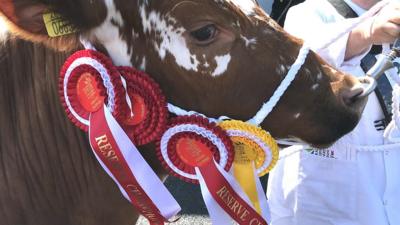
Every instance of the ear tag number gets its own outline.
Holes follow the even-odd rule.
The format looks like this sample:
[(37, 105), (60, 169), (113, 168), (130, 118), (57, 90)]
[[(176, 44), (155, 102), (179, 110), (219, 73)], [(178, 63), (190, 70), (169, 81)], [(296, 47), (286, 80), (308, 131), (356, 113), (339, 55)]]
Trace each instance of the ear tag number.
[(43, 14), (43, 18), (46, 28), (47, 32), (50, 37), (55, 37), (62, 36), (74, 33), (78, 30), (70, 24), (61, 17), (62, 16), (53, 12), (50, 12), (48, 13)]

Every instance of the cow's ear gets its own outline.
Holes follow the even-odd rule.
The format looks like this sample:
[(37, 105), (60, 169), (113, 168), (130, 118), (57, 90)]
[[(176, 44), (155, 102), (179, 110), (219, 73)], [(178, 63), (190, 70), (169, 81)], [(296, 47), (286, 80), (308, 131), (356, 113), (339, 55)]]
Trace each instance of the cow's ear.
[(49, 7), (46, 5), (33, 0), (0, 0), (0, 13), (5, 17), (6, 23), (10, 32), (11, 33), (23, 39), (35, 42), (39, 42), (61, 51), (68, 50), (78, 47), (78, 33), (73, 33), (68, 35), (56, 37), (50, 37), (48, 34), (43, 17), (44, 14), (50, 11)]
[(5, 17), (17, 27), (31, 34), (42, 36), (45, 36), (46, 34), (45, 26), (43, 20), (43, 14), (48, 10), (46, 5), (36, 3), (29, 1), (0, 0), (0, 10)]

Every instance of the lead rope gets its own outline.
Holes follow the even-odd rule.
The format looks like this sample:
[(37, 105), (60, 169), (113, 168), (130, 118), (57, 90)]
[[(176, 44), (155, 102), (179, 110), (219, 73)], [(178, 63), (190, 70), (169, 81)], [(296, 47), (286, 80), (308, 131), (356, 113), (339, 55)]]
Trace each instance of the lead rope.
[(396, 74), (392, 73), (390, 73), (392, 80), (396, 83), (393, 88), (392, 101), (393, 99), (392, 108), (392, 120), (389, 124), (384, 133), (384, 138), (390, 143), (400, 143), (400, 78), (399, 74), (400, 72), (398, 68)]
[(350, 19), (348, 19), (355, 22), (349, 23), (348, 27), (338, 34), (330, 39), (326, 40), (325, 43), (321, 43), (318, 45), (312, 45), (313, 50), (314, 49), (324, 49), (331, 45), (332, 43), (337, 41), (339, 39), (345, 35), (350, 32), (359, 25), (375, 15), (384, 7), (389, 4), (392, 0), (382, 0), (375, 5), (369, 10), (359, 17), (358, 18)]
[(400, 87), (400, 83), (396, 81), (396, 84), (393, 89), (393, 93), (392, 114), (392, 120), (389, 124), (387, 128), (385, 129), (384, 134), (385, 141), (386, 141), (390, 144), (400, 143)]

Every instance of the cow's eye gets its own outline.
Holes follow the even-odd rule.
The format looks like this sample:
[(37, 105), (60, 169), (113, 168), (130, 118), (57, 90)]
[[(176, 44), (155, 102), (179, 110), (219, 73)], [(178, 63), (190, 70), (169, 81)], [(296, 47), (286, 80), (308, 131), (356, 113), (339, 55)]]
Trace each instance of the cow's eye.
[(204, 45), (211, 43), (215, 38), (218, 32), (218, 31), (217, 27), (213, 24), (209, 24), (194, 30), (190, 32), (191, 37), (192, 37), (197, 44)]

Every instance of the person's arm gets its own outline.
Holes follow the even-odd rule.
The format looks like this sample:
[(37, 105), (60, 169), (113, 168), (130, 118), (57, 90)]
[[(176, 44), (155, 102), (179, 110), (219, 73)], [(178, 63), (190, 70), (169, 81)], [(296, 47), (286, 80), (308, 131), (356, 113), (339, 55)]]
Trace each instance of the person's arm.
[(376, 44), (393, 43), (397, 37), (399, 39), (400, 29), (400, 4), (394, 3), (389, 5), (383, 9), (375, 16), (369, 20), (368, 20), (356, 28), (350, 33), (347, 44), (345, 56), (345, 60), (348, 60), (356, 56), (361, 54), (367, 50), (371, 45)]
[(347, 43), (346, 48), (344, 60), (346, 61), (364, 53), (370, 49), (370, 47), (373, 43), (370, 38), (368, 34), (367, 36), (366, 30), (368, 30), (371, 26), (367, 24), (363, 24), (363, 25), (356, 28), (351, 32), (350, 32)]
[[(393, 43), (395, 39), (399, 37), (400, 31), (400, 3), (392, 3), (380, 11), (377, 15), (358, 26), (349, 34), (343, 36), (326, 48), (322, 49), (316, 48), (315, 51), (330, 64), (338, 68), (345, 66), (354, 66), (359, 65), (361, 60), (373, 44)], [(302, 7), (293, 7), (288, 13), (287, 19), (285, 23), (285, 30), (294, 35), (301, 38), (310, 43), (319, 46), (319, 43), (324, 43), (346, 27), (351, 19), (339, 21), (331, 22), (329, 18), (329, 9), (321, 8), (317, 10), (304, 4)]]
[(345, 52), (349, 34), (345, 34), (333, 43), (325, 48), (320, 48), (333, 37), (334, 37), (350, 24), (350, 20), (343, 20), (337, 21), (336, 13), (331, 5), (327, 2), (322, 1), (317, 3), (317, 1), (306, 1), (305, 3), (292, 7), (288, 12), (284, 27), (287, 32), (302, 39), (310, 45), (312, 49), (331, 65), (339, 69), (342, 67), (345, 60)]

